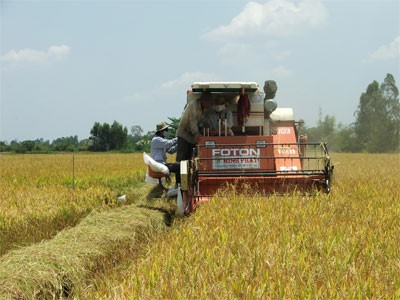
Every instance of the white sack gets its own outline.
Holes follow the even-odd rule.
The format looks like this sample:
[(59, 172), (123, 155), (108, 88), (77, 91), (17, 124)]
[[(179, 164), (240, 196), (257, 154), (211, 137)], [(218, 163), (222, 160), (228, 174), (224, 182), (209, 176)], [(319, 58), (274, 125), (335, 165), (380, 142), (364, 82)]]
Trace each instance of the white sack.
[(157, 162), (152, 158), (144, 152), (143, 155), (144, 161), (146, 165), (148, 165), (153, 172), (158, 172), (168, 175), (170, 174), (169, 170), (167, 166), (161, 163)]

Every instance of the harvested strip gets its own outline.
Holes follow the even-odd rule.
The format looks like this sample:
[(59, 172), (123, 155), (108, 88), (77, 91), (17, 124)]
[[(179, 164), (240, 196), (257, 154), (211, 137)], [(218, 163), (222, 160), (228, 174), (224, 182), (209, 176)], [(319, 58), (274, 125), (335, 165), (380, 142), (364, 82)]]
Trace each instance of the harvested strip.
[(149, 234), (166, 229), (167, 214), (160, 211), (130, 205), (107, 211), (92, 213), (87, 217), (76, 227), (60, 232), (54, 239), (10, 252), (0, 258), (0, 299), (43, 299), (58, 298), (71, 295), (76, 290), (83, 287), (88, 279), (96, 272), (102, 270), (104, 266), (117, 261), (121, 254), (139, 247), (138, 242), (146, 239)]

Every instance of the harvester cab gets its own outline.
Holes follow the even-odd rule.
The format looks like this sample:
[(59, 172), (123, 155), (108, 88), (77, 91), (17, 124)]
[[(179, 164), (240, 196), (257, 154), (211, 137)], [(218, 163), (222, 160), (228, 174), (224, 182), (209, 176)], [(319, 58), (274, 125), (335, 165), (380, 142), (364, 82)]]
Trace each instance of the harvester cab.
[(316, 189), (330, 193), (331, 174), (333, 170), (325, 143), (308, 142), (306, 136), (298, 133), (299, 123), (294, 120), (292, 108), (278, 108), (274, 99), (277, 88), (275, 81), (266, 81), (263, 89), (259, 88), (258, 84), (254, 82), (194, 82), (187, 94), (187, 103), (194, 101), (200, 97), (203, 92), (210, 92), (214, 99), (225, 99), (226, 109), (231, 111), (232, 117), (231, 125), (226, 118), (218, 120), (218, 127), (211, 130), (206, 122), (201, 127), (201, 136), (195, 149), (192, 159), (181, 162), (181, 186), (184, 210), (186, 214), (191, 213), (199, 203), (208, 201), (218, 189), (229, 183), (235, 184), (235, 188), (239, 190), (246, 186), (265, 194), (272, 193), (283, 194), (294, 191), (313, 193)]

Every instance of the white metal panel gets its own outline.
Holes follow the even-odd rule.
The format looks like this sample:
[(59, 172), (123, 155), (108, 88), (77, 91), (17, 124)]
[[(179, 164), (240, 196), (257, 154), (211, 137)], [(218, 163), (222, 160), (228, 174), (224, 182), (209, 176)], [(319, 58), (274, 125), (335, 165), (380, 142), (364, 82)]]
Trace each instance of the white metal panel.
[(191, 85), (192, 89), (237, 89), (244, 88), (257, 89), (259, 85), (255, 82), (195, 82)]
[(277, 108), (270, 116), (271, 119), (275, 121), (289, 121), (294, 120), (293, 109), (291, 108)]

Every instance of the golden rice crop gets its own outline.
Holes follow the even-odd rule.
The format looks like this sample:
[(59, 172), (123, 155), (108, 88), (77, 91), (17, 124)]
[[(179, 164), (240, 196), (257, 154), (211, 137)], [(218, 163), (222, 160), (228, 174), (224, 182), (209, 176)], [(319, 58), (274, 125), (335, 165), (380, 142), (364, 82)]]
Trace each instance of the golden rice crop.
[(332, 193), (306, 197), (299, 195), (261, 197), (256, 195), (237, 194), (229, 189), (215, 196), (210, 203), (204, 204), (196, 213), (186, 220), (177, 224), (163, 237), (150, 243), (141, 258), (135, 260), (127, 267), (108, 271), (108, 275), (98, 279), (82, 294), (82, 298), (105, 299), (398, 299), (400, 295), (400, 212), (399, 177), (397, 173), (399, 165), (399, 155), (391, 154), (372, 155), (368, 154), (334, 154), (333, 158), (336, 166)]
[(121, 192), (138, 186), (138, 182), (143, 181), (145, 168), (141, 154), (103, 154), (70, 153), (66, 154), (42, 155), (18, 155), (0, 154), (0, 255), (12, 248), (32, 243), (52, 237), (60, 230), (66, 227), (75, 225), (80, 219), (94, 209), (105, 205), (110, 206), (116, 205), (116, 196)]
[[(76, 297), (86, 299), (291, 299), (396, 299), (400, 297), (400, 284), (399, 189), (400, 181), (397, 171), (400, 165), (399, 154), (334, 154), (335, 176), (331, 195), (319, 194), (312, 197), (297, 195), (263, 197), (253, 194), (236, 194), (232, 188), (218, 194), (189, 218), (176, 223), (165, 235), (153, 237), (140, 257), (126, 258), (123, 264), (106, 263), (104, 269), (91, 266), (113, 258), (113, 247), (119, 243), (116, 235), (129, 236), (131, 231), (107, 230), (121, 223), (113, 221), (102, 229), (100, 239), (90, 238), (86, 233), (97, 234), (95, 227), (75, 235), (79, 227), (64, 231), (49, 241), (9, 252), (1, 257), (4, 283), (12, 290), (10, 274), (20, 274), (14, 290), (27, 283), (27, 295), (39, 290), (55, 297), (60, 295), (57, 289), (70, 282)], [(23, 245), (52, 237), (62, 228), (73, 226), (93, 209), (115, 205), (116, 194), (128, 190), (138, 196), (143, 190), (137, 182), (142, 181), (145, 170), (141, 154), (80, 154), (54, 155), (0, 155), (0, 246), (7, 251), (10, 244)], [(84, 251), (67, 242), (70, 235), (76, 243), (82, 242)], [(131, 242), (123, 237), (123, 251), (129, 252)], [(27, 272), (13, 272), (11, 267)], [(87, 287), (74, 285), (79, 281)], [(125, 212), (130, 213), (122, 207), (119, 212)]]

